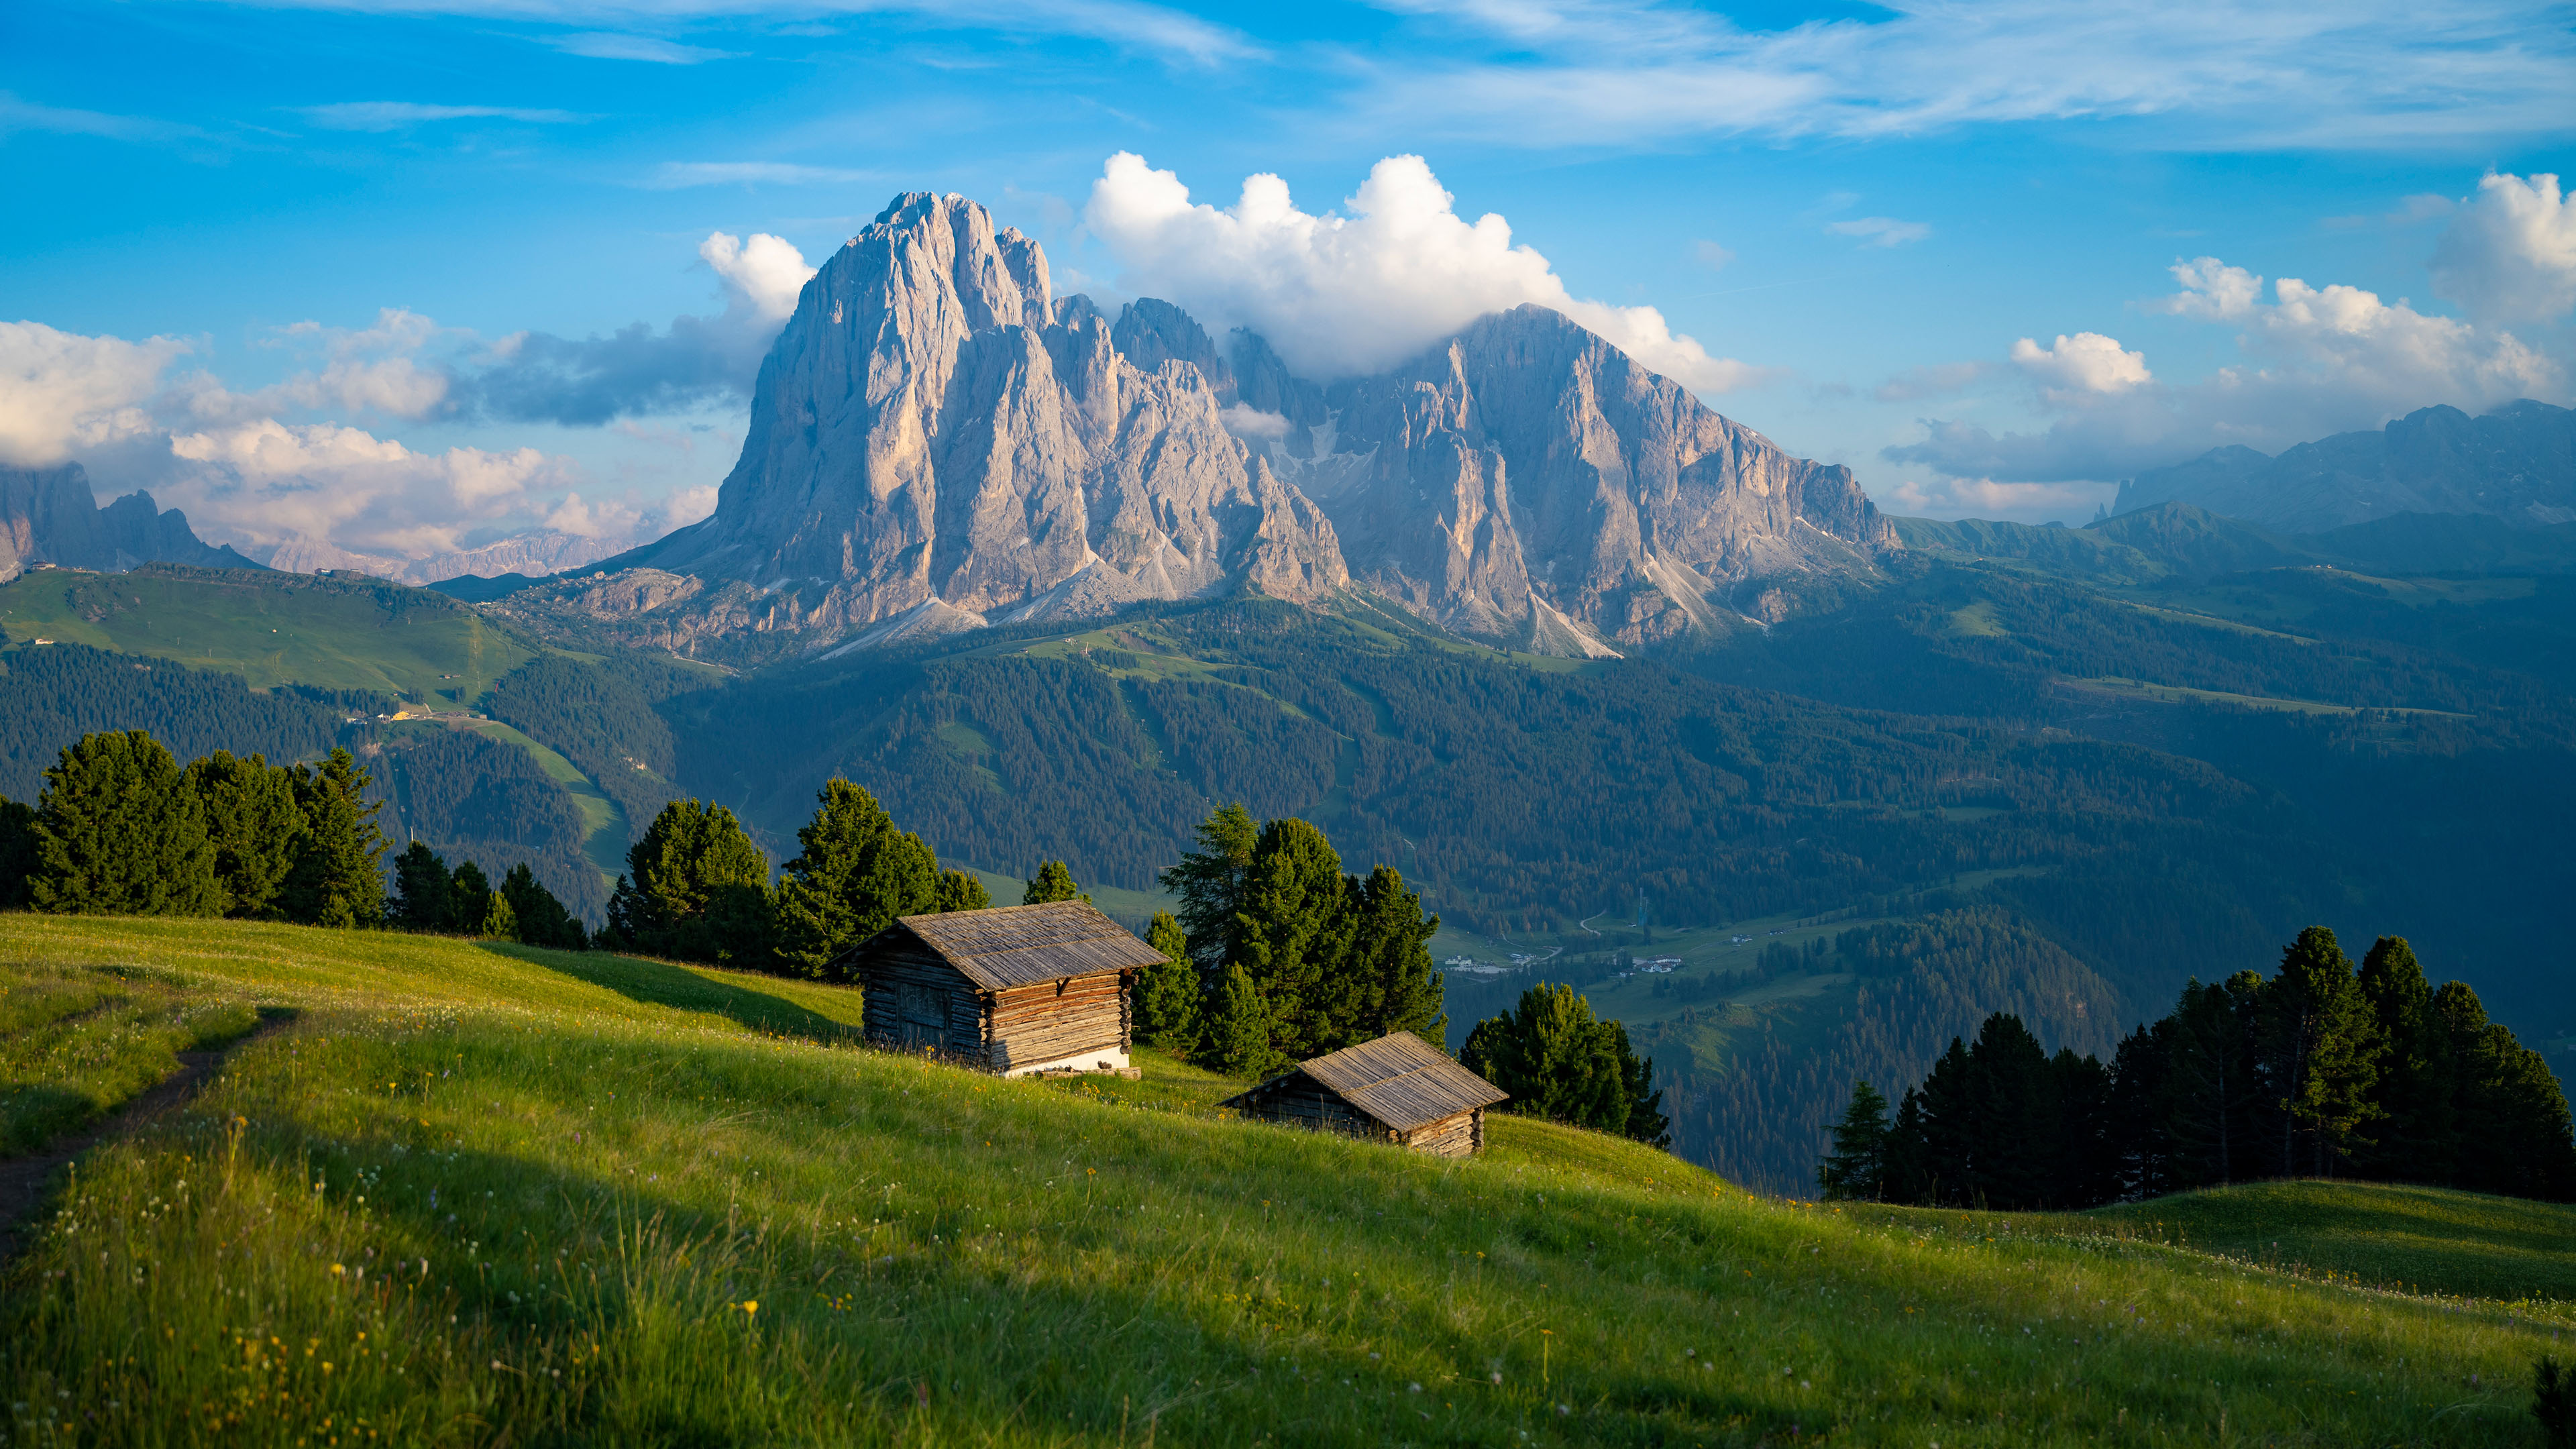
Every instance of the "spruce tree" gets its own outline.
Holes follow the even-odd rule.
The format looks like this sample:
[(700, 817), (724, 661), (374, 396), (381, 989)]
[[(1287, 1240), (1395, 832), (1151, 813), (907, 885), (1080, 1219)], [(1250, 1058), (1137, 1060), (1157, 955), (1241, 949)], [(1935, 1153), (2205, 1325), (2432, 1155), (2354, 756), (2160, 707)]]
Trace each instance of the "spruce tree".
[[(608, 938), (617, 949), (684, 960), (770, 970), (778, 961), (773, 947), (774, 921), (766, 860), (728, 809), (691, 799), (669, 802), (628, 850), (628, 872), (620, 877), (609, 906)], [(807, 897), (809, 906), (830, 896), (820, 889)], [(804, 929), (821, 929), (811, 918)]]
[[(1568, 985), (1536, 984), (1524, 992), (1516, 1009), (1479, 1022), (1459, 1051), (1459, 1062), (1512, 1096), (1509, 1111), (1628, 1136), (1632, 1109), (1638, 1104), (1639, 1068), (1619, 1023), (1598, 1021), (1588, 1000)], [(1640, 1124), (1662, 1133), (1659, 1112), (1657, 1122)]]
[(1022, 904), (1037, 904), (1076, 900), (1089, 901), (1089, 896), (1081, 891), (1064, 862), (1056, 860), (1045, 861), (1026, 884)]
[(1267, 1002), (1247, 971), (1240, 964), (1228, 967), (1223, 985), (1212, 1003), (1200, 1046), (1199, 1061), (1212, 1070), (1235, 1078), (1260, 1079), (1286, 1065), (1286, 1059), (1272, 1045), (1274, 1031)]
[(2432, 1006), (2446, 1033), (2454, 1083), (2454, 1185), (2466, 1189), (2554, 1200), (2576, 1199), (2576, 1141), (2571, 1141), (2571, 1115), (2563, 1090), (2539, 1053), (2523, 1048), (2506, 1027), (2489, 1021), (2475, 993), (2464, 983), (2452, 980), (2435, 993)]
[(241, 759), (221, 750), (190, 763), (183, 777), (203, 808), (209, 839), (216, 851), (216, 872), (226, 897), (225, 915), (238, 919), (270, 919), (279, 915), (277, 901), (298, 855), (306, 829), (302, 810), (297, 803), (292, 773), (284, 767), (270, 767), (260, 754)]
[(1338, 855), (1320, 830), (1302, 819), (1287, 817), (1266, 822), (1253, 849), (1234, 923), (1236, 940), (1229, 961), (1243, 966), (1267, 1003), (1274, 1048), (1292, 1060), (1317, 1055), (1343, 1043), (1347, 1025), (1333, 1016), (1334, 994), (1327, 985), (1344, 960), (1356, 923), (1344, 909), (1344, 880)]
[(221, 914), (224, 903), (214, 848), (207, 838), (202, 805), (170, 752), (143, 730), (91, 733), (62, 751), (58, 764), (44, 772), (47, 782), (33, 826), (37, 861), (28, 886), (29, 902), (36, 910), (59, 913), (205, 917)]
[(1319, 986), (1323, 1025), (1317, 1045), (1322, 1050), (1336, 1049), (1398, 1031), (1411, 1031), (1436, 1045), (1445, 1038), (1444, 980), (1433, 966), (1428, 944), (1439, 928), (1439, 917), (1424, 915), (1419, 894), (1408, 889), (1398, 871), (1381, 864), (1364, 880), (1346, 877), (1342, 896), (1351, 921), (1334, 935), (1348, 942), (1339, 961), (1329, 968)]
[(1612, 1055), (1617, 1061), (1627, 1108), (1621, 1130), (1630, 1138), (1660, 1150), (1669, 1150), (1671, 1142), (1670, 1120), (1661, 1110), (1662, 1090), (1653, 1086), (1653, 1060), (1634, 1053), (1625, 1025), (1616, 1019), (1602, 1022)]
[(1842, 1119), (1831, 1128), (1833, 1151), (1818, 1161), (1817, 1177), (1820, 1194), (1827, 1200), (1879, 1200), (1883, 1191), (1889, 1130), (1887, 1101), (1870, 1082), (1858, 1081)]
[(1163, 955), (1163, 961), (1140, 970), (1134, 988), (1136, 1038), (1143, 1043), (1188, 1054), (1195, 1051), (1200, 1030), (1201, 998), (1198, 973), (1189, 955), (1186, 937), (1172, 913), (1159, 911), (1152, 917), (1146, 939), (1149, 945)]
[(1199, 849), (1184, 854), (1177, 864), (1159, 873), (1158, 882), (1178, 899), (1177, 919), (1191, 944), (1193, 959), (1201, 975), (1203, 994), (1211, 996), (1223, 985), (1225, 963), (1234, 958), (1238, 915), (1244, 900), (1247, 876), (1261, 831), (1240, 803), (1218, 807), (1194, 830)]
[(531, 866), (525, 860), (508, 870), (497, 892), (508, 909), (517, 940), (526, 944), (564, 950), (586, 950), (587, 940), (583, 923), (575, 917), (535, 877)]
[(291, 783), (306, 830), (276, 902), (286, 918), (303, 923), (345, 928), (377, 926), (383, 917), (384, 880), (381, 862), (391, 845), (374, 821), (382, 802), (368, 803), (363, 799), (371, 781), (346, 748), (334, 748), (318, 767), (293, 766)]
[(441, 932), (453, 929), (453, 879), (442, 858), (423, 841), (415, 839), (396, 857), (393, 868), (395, 893), (388, 907), (388, 922), (397, 928), (417, 932)]
[(1884, 1143), (1881, 1172), (1881, 1194), (1884, 1201), (1908, 1204), (1929, 1204), (1936, 1200), (1920, 1096), (1916, 1089), (1909, 1087), (1900, 1099)]
[(985, 909), (991, 905), (989, 893), (980, 879), (970, 872), (959, 868), (948, 868), (940, 871), (936, 885), (936, 910), (941, 913)]
[(449, 894), (451, 929), (461, 934), (477, 938), (492, 938), (495, 934), (492, 928), (497, 922), (495, 903), (497, 894), (479, 863), (465, 859), (452, 872)]
[(22, 909), (27, 905), (29, 882), (37, 864), (36, 812), (33, 806), (0, 797), (0, 911)]
[(941, 910), (939, 871), (934, 856), (917, 835), (898, 830), (871, 792), (836, 776), (818, 793), (815, 817), (797, 833), (802, 851), (784, 866), (776, 900), (779, 959), (790, 972), (823, 978), (840, 955), (902, 917)]
[(2376, 1141), (2361, 1154), (2361, 1166), (2373, 1176), (2441, 1183), (2452, 1181), (2457, 1088), (2449, 1034), (2433, 1007), (2433, 992), (2409, 943), (2402, 937), (2380, 937), (2367, 954), (2357, 983), (2379, 1029), (2380, 1067), (2369, 1097), (2379, 1119), (2373, 1130)]
[(2376, 1114), (2369, 1097), (2377, 1076), (2377, 1026), (2360, 991), (2352, 965), (2330, 929), (2312, 925), (2285, 950), (2281, 967), (2264, 989), (2266, 1077), (2275, 1102), (2281, 1152), (2279, 1171), (2286, 1177), (2305, 1171), (2322, 1176), (2363, 1140), (2359, 1129)]

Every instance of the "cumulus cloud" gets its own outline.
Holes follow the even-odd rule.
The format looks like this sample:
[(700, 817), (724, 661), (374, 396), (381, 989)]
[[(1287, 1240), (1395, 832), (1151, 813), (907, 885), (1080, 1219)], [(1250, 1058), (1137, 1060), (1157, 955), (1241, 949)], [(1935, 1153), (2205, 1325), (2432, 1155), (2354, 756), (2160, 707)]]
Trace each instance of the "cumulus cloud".
[(58, 465), (82, 450), (147, 432), (152, 424), (145, 406), (159, 394), (162, 372), (192, 348), (188, 341), (156, 336), (137, 343), (109, 336), (92, 337), (63, 332), (39, 322), (0, 323), (0, 416), (0, 466), (37, 467)]
[(1709, 355), (1696, 340), (1672, 333), (1658, 310), (1574, 298), (1541, 253), (1513, 242), (1508, 222), (1491, 212), (1469, 223), (1420, 156), (1382, 159), (1346, 205), (1349, 214), (1304, 212), (1294, 205), (1285, 181), (1266, 173), (1247, 177), (1234, 207), (1195, 204), (1175, 173), (1151, 169), (1142, 157), (1124, 151), (1109, 159), (1085, 210), (1085, 226), (1119, 258), (1125, 291), (1173, 300), (1216, 331), (1243, 325), (1265, 336), (1293, 369), (1308, 376), (1329, 377), (1379, 371), (1409, 358), (1479, 316), (1528, 302), (1554, 308), (1659, 372), (1698, 390), (1717, 392), (1765, 381), (1767, 370)]
[(2538, 173), (2526, 178), (2489, 172), (2481, 181), (2478, 192), (2442, 235), (2431, 262), (2436, 294), (2461, 306), (2471, 316), (2490, 323), (2542, 323), (2554, 321), (2576, 307), (2576, 196), (2562, 195), (2558, 176)]
[(1889, 248), (1920, 241), (1929, 237), (1931, 229), (1928, 223), (1902, 221), (1882, 216), (1870, 216), (1827, 224), (1825, 230), (1830, 234), (1858, 239), (1866, 246)]
[(2039, 432), (1997, 431), (1959, 420), (1925, 419), (1922, 439), (1883, 450), (1891, 461), (1921, 464), (1949, 477), (2015, 483), (2116, 480), (2232, 443), (2270, 452), (2338, 432), (2379, 427), (2391, 417), (2442, 402), (2477, 413), (2526, 395), (2557, 402), (2567, 395), (2567, 372), (2558, 362), (2503, 331), (2420, 312), (2361, 288), (2280, 278), (2264, 301), (2265, 278), (2212, 257), (2199, 257), (2170, 269), (2181, 289), (2150, 305), (2158, 312), (2233, 327), (2247, 362), (2180, 386), (2155, 379), (2144, 357), (2097, 333), (2062, 336), (2047, 349), (2022, 338), (2011, 359), (2034, 384), (2038, 401), (2057, 417)]
[(352, 551), (403, 556), (456, 551), (469, 531), (523, 511), (532, 491), (570, 486), (580, 476), (571, 464), (528, 447), (498, 453), (464, 446), (426, 454), (356, 428), (333, 424), (293, 425), (264, 418), (242, 425), (172, 436), (169, 452), (184, 464), (159, 490), (197, 519), (256, 546), (300, 538), (325, 540)]
[(2041, 382), (2047, 395), (2060, 402), (2087, 394), (2114, 394), (2153, 381), (2141, 351), (2124, 351), (2116, 340), (2098, 333), (2082, 332), (2070, 336), (2062, 334), (2046, 349), (2027, 337), (2017, 340), (2010, 352), (2011, 362)]
[(505, 418), (592, 427), (623, 417), (680, 411), (728, 399), (747, 399), (761, 359), (812, 272), (795, 246), (775, 236), (756, 233), (746, 240), (718, 231), (700, 244), (699, 255), (724, 285), (726, 309), (716, 317), (681, 315), (660, 333), (641, 321), (606, 336), (572, 339), (536, 332), (514, 334), (497, 342), (484, 366), (458, 382), (476, 409)]
[(2114, 498), (2116, 485), (2085, 483), (2013, 483), (1984, 478), (1949, 478), (1927, 483), (1912, 479), (1900, 481), (1879, 500), (1885, 510), (1904, 516), (1950, 519), (1973, 518), (2037, 523), (2085, 518)]

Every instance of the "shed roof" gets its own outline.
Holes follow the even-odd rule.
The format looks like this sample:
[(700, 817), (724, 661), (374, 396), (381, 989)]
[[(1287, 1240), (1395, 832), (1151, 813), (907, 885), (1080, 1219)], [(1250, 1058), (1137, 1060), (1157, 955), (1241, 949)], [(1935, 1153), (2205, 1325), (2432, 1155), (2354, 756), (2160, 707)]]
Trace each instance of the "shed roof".
[(1510, 1096), (1409, 1032), (1398, 1032), (1301, 1063), (1294, 1073), (1306, 1075), (1388, 1126), (1403, 1132), (1470, 1110), (1505, 1102)]
[(1078, 900), (907, 916), (858, 949), (864, 951), (893, 931), (908, 931), (981, 988), (995, 990), (1146, 966), (1162, 962), (1163, 955), (1087, 902)]

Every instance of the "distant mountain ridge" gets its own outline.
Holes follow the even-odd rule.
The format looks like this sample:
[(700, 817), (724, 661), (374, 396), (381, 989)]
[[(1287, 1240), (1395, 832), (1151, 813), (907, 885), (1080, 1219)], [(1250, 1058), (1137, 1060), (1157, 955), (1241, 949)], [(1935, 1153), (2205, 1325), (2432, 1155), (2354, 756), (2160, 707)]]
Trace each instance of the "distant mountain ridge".
[(557, 609), (615, 624), (634, 642), (684, 649), (707, 634), (771, 630), (851, 646), (998, 623), (1097, 616), (1140, 601), (1204, 598), (1241, 590), (1307, 603), (1356, 587), (1472, 638), (1545, 653), (1610, 654), (1788, 609), (1773, 577), (1867, 575), (1896, 538), (1847, 469), (1794, 459), (1557, 313), (1529, 305), (1483, 318), (1394, 372), (1324, 384), (1293, 376), (1258, 335), (1236, 332), (1222, 349), (1179, 307), (1145, 298), (1110, 320), (1084, 296), (1056, 297), (1042, 249), (964, 197), (906, 193), (818, 271), (760, 371), (745, 447), (710, 519), (512, 599), (513, 607)]
[(2423, 408), (2374, 431), (2349, 432), (2291, 448), (2273, 458), (2241, 445), (2215, 449), (2188, 463), (2142, 473), (2122, 485), (2112, 511), (2122, 515), (2165, 502), (2181, 502), (2288, 534), (2312, 533), (2404, 514), (2485, 514), (2525, 529), (2576, 522), (2576, 410), (2525, 399), (2474, 418), (2450, 405)]
[(100, 507), (83, 466), (74, 462), (43, 469), (0, 467), (0, 583), (40, 564), (105, 572), (122, 572), (144, 563), (164, 562), (216, 568), (265, 568), (228, 547), (209, 546), (197, 537), (180, 509), (160, 510), (149, 493), (137, 491)]

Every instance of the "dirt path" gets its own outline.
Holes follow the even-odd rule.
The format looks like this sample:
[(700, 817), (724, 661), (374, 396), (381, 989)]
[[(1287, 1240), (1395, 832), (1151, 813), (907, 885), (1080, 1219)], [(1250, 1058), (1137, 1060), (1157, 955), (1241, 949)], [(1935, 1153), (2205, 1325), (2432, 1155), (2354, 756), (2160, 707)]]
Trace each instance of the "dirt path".
[(38, 1154), (0, 1161), (0, 1262), (15, 1255), (19, 1232), (46, 1198), (55, 1171), (106, 1139), (140, 1126), (191, 1099), (220, 1067), (230, 1053), (284, 1028), (294, 1019), (290, 1013), (264, 1017), (252, 1031), (220, 1049), (179, 1052), (180, 1070), (92, 1125), (55, 1141)]

